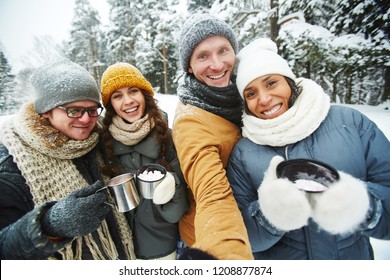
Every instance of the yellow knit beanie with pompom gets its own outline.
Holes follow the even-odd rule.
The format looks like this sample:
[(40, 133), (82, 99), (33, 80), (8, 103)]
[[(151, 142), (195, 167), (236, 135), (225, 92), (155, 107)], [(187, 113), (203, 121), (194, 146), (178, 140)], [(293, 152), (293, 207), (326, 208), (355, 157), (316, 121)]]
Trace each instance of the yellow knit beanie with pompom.
[(146, 91), (153, 96), (154, 92), (153, 88), (150, 82), (146, 80), (140, 71), (134, 66), (128, 63), (120, 62), (112, 65), (108, 67), (105, 71), (102, 76), (101, 83), (101, 94), (103, 105), (106, 106), (113, 92), (118, 89), (124, 87), (136, 87), (142, 89)]

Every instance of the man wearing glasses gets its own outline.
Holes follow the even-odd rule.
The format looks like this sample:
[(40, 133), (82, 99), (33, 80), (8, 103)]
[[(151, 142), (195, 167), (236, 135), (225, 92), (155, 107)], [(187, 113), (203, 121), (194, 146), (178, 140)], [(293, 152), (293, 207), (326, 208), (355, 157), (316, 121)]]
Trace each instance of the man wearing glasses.
[[(64, 106), (57, 106), (57, 108), (52, 110), (51, 113), (46, 113), (42, 115), (44, 117), (50, 120), (52, 126), (75, 140), (82, 140), (90, 136), (91, 131), (96, 125), (97, 118), (102, 112), (103, 108), (98, 105), (92, 101), (83, 100), (70, 103)], [(59, 110), (55, 109), (60, 109), (66, 112), (68, 118), (64, 118), (65, 114)], [(55, 113), (56, 117), (52, 117)]]
[(128, 229), (117, 226), (125, 218), (105, 204), (106, 196), (104, 192), (95, 192), (103, 186), (99, 167), (102, 163), (97, 125), (98, 116), (102, 113), (99, 90), (96, 82), (87, 70), (65, 58), (40, 68), (30, 77), (37, 98), (25, 104), (16, 116), (1, 128), (0, 163), (0, 259), (106, 259), (131, 258), (131, 235)]

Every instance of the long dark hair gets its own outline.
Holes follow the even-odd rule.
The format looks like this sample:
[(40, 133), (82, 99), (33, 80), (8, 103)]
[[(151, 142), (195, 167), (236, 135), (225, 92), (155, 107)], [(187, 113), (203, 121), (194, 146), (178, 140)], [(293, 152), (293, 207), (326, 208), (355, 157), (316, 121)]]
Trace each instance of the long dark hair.
[[(156, 139), (161, 146), (161, 151), (159, 163), (165, 167), (169, 172), (172, 169), (169, 163), (164, 159), (168, 152), (169, 132), (168, 124), (161, 111), (157, 106), (157, 102), (151, 94), (146, 91), (141, 89), (145, 99), (145, 111), (143, 116), (148, 113), (148, 119), (150, 124), (153, 119), (155, 125), (154, 129), (158, 132), (155, 135)], [(124, 173), (121, 166), (115, 159), (113, 153), (112, 144), (113, 138), (109, 130), (109, 128), (116, 113), (110, 101), (108, 101), (106, 107), (106, 111), (102, 121), (103, 126), (101, 134), (104, 145), (105, 155), (106, 164), (102, 171), (106, 175), (111, 177), (117, 175)]]

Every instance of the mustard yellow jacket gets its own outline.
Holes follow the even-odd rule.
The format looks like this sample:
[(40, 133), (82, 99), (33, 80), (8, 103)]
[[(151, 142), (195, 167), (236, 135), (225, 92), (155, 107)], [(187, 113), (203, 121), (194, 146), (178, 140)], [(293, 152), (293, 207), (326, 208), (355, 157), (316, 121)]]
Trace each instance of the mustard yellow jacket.
[(206, 251), (219, 259), (253, 259), (249, 241), (244, 222), (227, 179), (225, 170), (231, 152), (234, 146), (240, 138), (240, 131), (237, 126), (221, 117), (194, 106), (179, 102), (176, 111), (173, 127), (173, 138), (184, 177), (188, 185), (189, 191), (190, 210), (182, 217), (179, 223), (180, 234), (185, 243), (192, 247), (196, 247)]

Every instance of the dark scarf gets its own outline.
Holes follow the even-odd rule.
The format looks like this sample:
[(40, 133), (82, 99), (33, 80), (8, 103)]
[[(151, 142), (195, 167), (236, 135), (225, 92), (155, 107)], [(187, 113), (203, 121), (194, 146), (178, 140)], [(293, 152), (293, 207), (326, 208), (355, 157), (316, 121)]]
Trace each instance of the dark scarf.
[[(184, 77), (184, 81), (179, 85), (177, 94), (179, 98), (183, 103), (195, 106), (217, 115), (225, 119), (230, 121), (240, 127), (242, 126), (241, 121), (242, 109), (243, 103), (235, 83), (233, 83), (226, 87), (211, 87), (201, 83), (191, 74), (186, 73)], [(235, 81), (235, 75), (231, 78)]]

